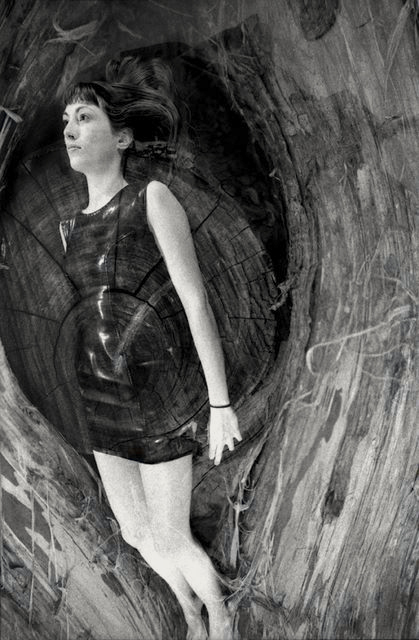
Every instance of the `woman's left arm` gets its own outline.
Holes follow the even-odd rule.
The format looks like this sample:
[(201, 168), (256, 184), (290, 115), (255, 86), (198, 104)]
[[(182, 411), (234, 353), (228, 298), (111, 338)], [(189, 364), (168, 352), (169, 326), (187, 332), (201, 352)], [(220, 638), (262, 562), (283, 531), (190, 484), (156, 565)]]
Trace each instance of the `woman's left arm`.
[[(208, 300), (196, 255), (188, 220), (185, 211), (173, 194), (162, 182), (152, 181), (147, 188), (147, 211), (148, 221), (167, 266), (170, 277), (184, 307), (195, 346), (202, 365), (207, 386), (210, 405), (220, 406), (229, 404), (229, 399), (222, 347), (214, 315)], [(225, 444), (231, 451), (234, 447), (234, 438), (240, 441), (242, 439), (238, 426), (237, 416), (231, 407), (210, 409), (209, 434), (209, 457), (219, 464)]]

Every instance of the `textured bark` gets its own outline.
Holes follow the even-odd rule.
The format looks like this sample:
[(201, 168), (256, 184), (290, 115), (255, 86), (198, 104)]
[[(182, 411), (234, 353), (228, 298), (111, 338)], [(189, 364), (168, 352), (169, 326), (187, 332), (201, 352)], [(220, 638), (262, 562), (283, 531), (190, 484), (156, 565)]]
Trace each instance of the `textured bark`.
[[(281, 21), (289, 30), (276, 32), (274, 66), (261, 49), (269, 36), (269, 29), (258, 40), (256, 23), (232, 52), (230, 37), (228, 57), (214, 49), (234, 100), (272, 164), (272, 176), (278, 180), (286, 207), (290, 241), (290, 271), (293, 314), (284, 370), (278, 372), (279, 410), (263, 449), (257, 445), (247, 493), (242, 494), (245, 510), (241, 566), (243, 583), (241, 594), (249, 606), (241, 615), (242, 630), (251, 628), (250, 637), (287, 637), (310, 638), (413, 638), (418, 634), (417, 556), (418, 517), (417, 500), (416, 357), (417, 251), (413, 216), (417, 205), (417, 180), (414, 168), (418, 150), (417, 97), (413, 87), (417, 81), (414, 44), (415, 14), (408, 7), (380, 6), (380, 27), (377, 22), (378, 4), (358, 4), (340, 15), (336, 27), (315, 49), (304, 43), (284, 6)], [(314, 59), (310, 69), (304, 65), (309, 53)], [(250, 469), (250, 454), (243, 464), (243, 469)]]
[[(2, 348), (1, 353), (1, 417), (2, 450), (0, 461), (2, 484), (2, 564), (1, 639), (24, 639), (55, 640), (60, 637), (77, 638), (127, 638), (148, 640), (152, 637), (183, 637), (182, 622), (169, 590), (145, 565), (138, 554), (120, 539), (117, 524), (102, 494), (96, 478), (87, 464), (57, 433), (19, 390), (18, 383), (10, 371)], [(153, 584), (160, 593), (166, 610), (161, 611), (161, 603), (153, 597)], [(180, 621), (176, 628), (171, 625), (169, 612)]]
[[(251, 5), (258, 16), (191, 51), (173, 50), (172, 59), (180, 55), (185, 69), (206, 60), (205, 84), (211, 76), (229, 97), (244, 130), (250, 132), (248, 150), (257, 165), (259, 182), (253, 192), (219, 161), (231, 152), (211, 145), (191, 157), (190, 171), (203, 176), (208, 184), (235, 196), (254, 233), (267, 245), (279, 278), (277, 313), (291, 308), (290, 337), (282, 336), (274, 365), (268, 365), (259, 386), (240, 401), (239, 416), (249, 437), (239, 451), (215, 471), (203, 458), (195, 467), (194, 523), (215, 559), (231, 575), (238, 626), (244, 638), (416, 638), (419, 632), (417, 581), (418, 539), (416, 323), (418, 261), (414, 217), (417, 206), (417, 170), (418, 145), (416, 15), (413, 2), (357, 1), (348, 6), (335, 2), (258, 2)], [(106, 524), (90, 477), (76, 454), (63, 444), (21, 395), (3, 362), (5, 451), (4, 478), (3, 573), (7, 578), (3, 618), (8, 636), (53, 637), (57, 629), (51, 615), (59, 596), (49, 595), (56, 574), (41, 547), (51, 556), (58, 540), (67, 563), (90, 536), (83, 551), (90, 559), (99, 535), (106, 537)], [(42, 74), (32, 61), (54, 35), (37, 2), (19, 35), (20, 47), (10, 46), (3, 75), (11, 88), (11, 66), (18, 67), (15, 89), (9, 88), (5, 105), (30, 118), (35, 114), (32, 92), (56, 96), (50, 81), (64, 68), (67, 76), (88, 67), (88, 54), (73, 42), (46, 45), (55, 49)], [(150, 599), (139, 609), (127, 583), (131, 569), (117, 565), (117, 577), (123, 593), (106, 592), (118, 612), (129, 595), (132, 608), (122, 635), (118, 635), (125, 615), (115, 613), (111, 636), (115, 640), (130, 637), (131, 621), (143, 619), (141, 633), (156, 625), (153, 603), (164, 602), (162, 637), (172, 637), (179, 616), (160, 581)], [(82, 616), (78, 614), (76, 593), (69, 590), (66, 607), (57, 610), (74, 629), (73, 637), (104, 637), (86, 597)], [(107, 58), (118, 46), (115, 30), (103, 24), (82, 42)], [(83, 574), (99, 598), (111, 587), (99, 575), (108, 569), (112, 551), (106, 550), (99, 565), (90, 563)], [(61, 516), (62, 537), (35, 515), (38, 496), (56, 496), (54, 518)], [(160, 17), (178, 23), (179, 40), (192, 23), (192, 9), (178, 1)], [(74, 486), (90, 501), (88, 534), (79, 531), (70, 516), (81, 502)], [(92, 20), (88, 2), (79, 2), (79, 21), (62, 14), (62, 25), (74, 27)], [(27, 524), (10, 515), (11, 496), (18, 496)], [(208, 3), (200, 2), (206, 32), (214, 28)], [(23, 145), (35, 147), (26, 118), (22, 127)], [(17, 12), (8, 23), (9, 39), (16, 37)], [(23, 60), (22, 38), (34, 48)], [(228, 14), (238, 21), (243, 17), (239, 5)], [(139, 18), (130, 22), (131, 32), (142, 30)], [(123, 49), (134, 49), (139, 43), (132, 41)], [(42, 631), (32, 631), (36, 619)]]

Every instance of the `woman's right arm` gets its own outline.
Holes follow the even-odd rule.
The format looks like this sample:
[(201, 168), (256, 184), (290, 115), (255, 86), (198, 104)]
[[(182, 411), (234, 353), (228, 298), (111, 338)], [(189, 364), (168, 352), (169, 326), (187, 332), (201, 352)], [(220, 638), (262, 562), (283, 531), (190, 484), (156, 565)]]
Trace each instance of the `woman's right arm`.
[[(208, 390), (210, 405), (220, 406), (229, 405), (229, 400), (222, 347), (214, 315), (207, 296), (198, 262), (186, 213), (176, 198), (164, 184), (153, 180), (147, 187), (147, 212), (149, 223), (166, 264), (172, 281), (184, 308), (197, 352), (201, 362)], [(226, 444), (231, 451), (234, 447), (234, 439), (242, 440), (234, 410), (230, 407), (211, 409), (209, 427), (209, 454), (216, 464), (220, 462), (223, 449)]]

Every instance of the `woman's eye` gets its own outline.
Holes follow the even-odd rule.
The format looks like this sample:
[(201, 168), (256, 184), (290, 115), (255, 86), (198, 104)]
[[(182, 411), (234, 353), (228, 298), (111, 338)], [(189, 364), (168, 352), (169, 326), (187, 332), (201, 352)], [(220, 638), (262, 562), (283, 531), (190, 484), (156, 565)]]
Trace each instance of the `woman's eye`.
[(84, 121), (89, 120), (89, 116), (88, 115), (83, 113), (79, 115), (79, 119), (80, 121)]

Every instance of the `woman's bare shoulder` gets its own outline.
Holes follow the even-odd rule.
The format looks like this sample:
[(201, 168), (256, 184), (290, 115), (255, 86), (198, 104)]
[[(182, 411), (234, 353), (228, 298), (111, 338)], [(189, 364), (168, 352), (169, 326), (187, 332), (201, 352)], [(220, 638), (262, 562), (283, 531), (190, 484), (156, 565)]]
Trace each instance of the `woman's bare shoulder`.
[(174, 199), (174, 197), (170, 189), (164, 182), (154, 179), (148, 183), (147, 188), (147, 198), (163, 198), (172, 196)]
[(146, 199), (147, 197), (147, 214), (149, 219), (153, 222), (170, 217), (172, 224), (177, 223), (184, 218), (186, 219), (186, 214), (181, 204), (166, 184), (158, 180), (152, 180), (147, 186)]

